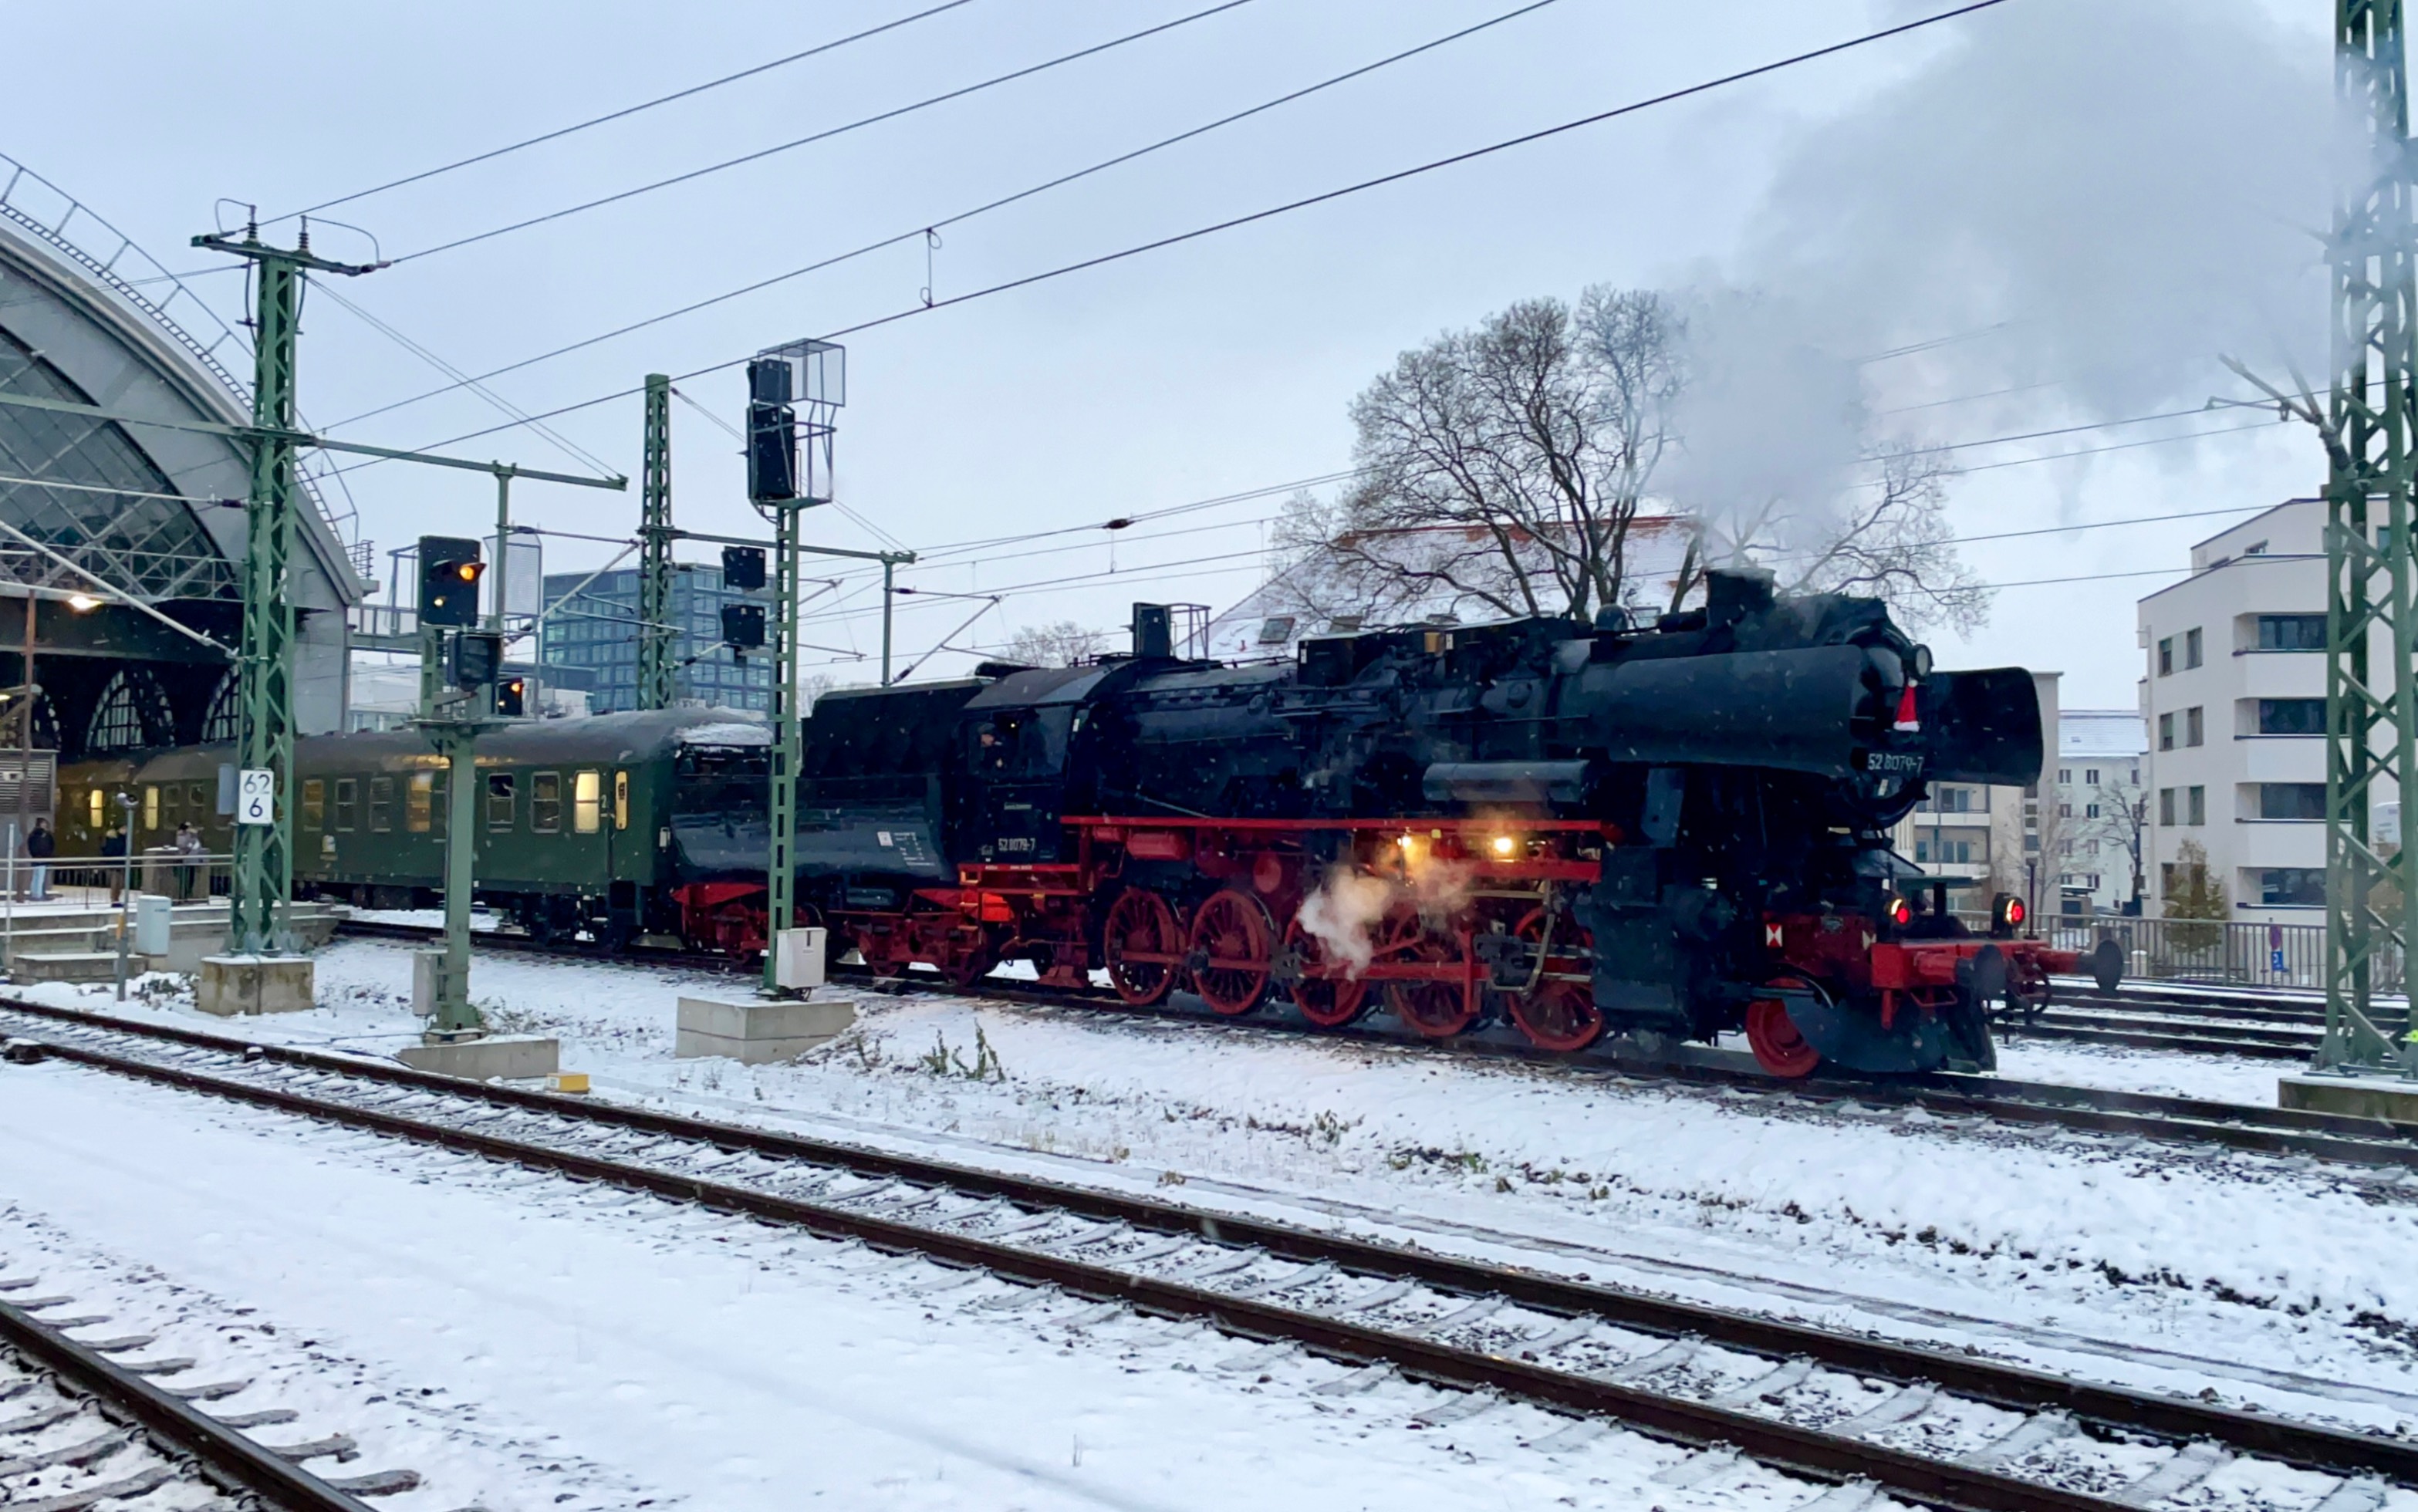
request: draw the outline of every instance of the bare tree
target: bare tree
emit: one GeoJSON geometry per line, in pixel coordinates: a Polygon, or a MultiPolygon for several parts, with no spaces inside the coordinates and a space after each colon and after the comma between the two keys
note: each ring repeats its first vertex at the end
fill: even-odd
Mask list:
{"type": "Polygon", "coordinates": [[[1519,301],[1471,330],[1447,332],[1404,354],[1352,404],[1360,481],[1331,506],[1295,506],[1277,542],[1298,561],[1316,555],[1321,588],[1376,607],[1416,602],[1481,618],[1565,615],[1581,618],[1632,597],[1628,538],[1670,439],[1668,409],[1679,388],[1675,319],[1660,294],[1597,287],[1584,292],[1577,310],[1553,298],[1519,301]]]}
{"type": "Polygon", "coordinates": [[[2148,792],[2137,780],[2137,766],[2128,769],[2109,767],[2110,779],[2095,787],[2098,817],[2088,821],[2083,832],[2092,843],[2107,843],[2129,862],[2133,910],[2141,913],[2145,893],[2145,862],[2150,803],[2148,792]],[[2118,771],[2128,770],[2134,781],[2117,776],[2118,771]]]}
{"type": "MultiPolygon", "coordinates": [[[[1808,498],[1708,499],[1684,512],[1676,573],[1665,557],[1642,567],[1637,526],[1676,448],[1691,377],[1691,320],[1673,295],[1593,285],[1573,307],[1553,298],[1521,300],[1468,330],[1449,331],[1404,353],[1352,403],[1358,481],[1334,499],[1295,496],[1271,541],[1283,567],[1263,601],[1271,611],[1383,623],[1413,619],[1587,618],[1604,606],[1675,609],[1700,584],[1707,563],[1768,559],[1790,591],[1859,593],[1883,599],[1911,630],[1940,621],[1968,629],[1985,617],[1990,593],[1959,560],[1944,512],[1944,467],[1937,453],[1905,446],[1872,446],[1864,455],[1881,473],[1870,498],[1857,485],[1808,498]]],[[[1842,423],[1861,424],[1859,405],[1842,423]]]]}
{"type": "Polygon", "coordinates": [[[1100,654],[1106,649],[1107,634],[1067,619],[1049,624],[1020,629],[1010,638],[1003,659],[1024,665],[1052,667],[1072,666],[1100,654]]]}
{"type": "Polygon", "coordinates": [[[1917,634],[1940,622],[1969,632],[1985,620],[1993,591],[1979,581],[1958,555],[1944,509],[1946,466],[1937,451],[1886,443],[1871,458],[1882,470],[1866,498],[1854,487],[1841,499],[1765,501],[1719,545],[1732,555],[1759,557],[1774,569],[1785,591],[1845,593],[1882,599],[1901,624],[1917,634]]]}

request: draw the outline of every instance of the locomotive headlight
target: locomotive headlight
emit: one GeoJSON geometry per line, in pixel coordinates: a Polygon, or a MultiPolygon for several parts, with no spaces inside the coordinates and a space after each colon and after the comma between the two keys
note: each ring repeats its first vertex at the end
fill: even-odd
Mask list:
{"type": "Polygon", "coordinates": [[[1406,853],[1414,849],[1416,842],[1415,837],[1407,832],[1398,837],[1397,845],[1406,853]]]}
{"type": "Polygon", "coordinates": [[[2011,935],[2024,924],[2028,917],[2028,909],[2022,897],[2001,893],[1995,900],[1993,909],[1994,933],[2011,935]]]}
{"type": "Polygon", "coordinates": [[[1492,848],[1497,856],[1508,858],[1513,855],[1517,843],[1511,835],[1496,835],[1492,841],[1492,848]]]}

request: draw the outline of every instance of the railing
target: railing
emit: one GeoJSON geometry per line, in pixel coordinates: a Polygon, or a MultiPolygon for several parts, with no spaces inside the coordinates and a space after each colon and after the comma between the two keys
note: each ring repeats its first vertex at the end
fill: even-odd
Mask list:
{"type": "Polygon", "coordinates": [[[158,894],[177,902],[205,902],[230,894],[234,857],[226,854],[178,851],[165,846],[136,851],[131,857],[56,856],[42,862],[21,856],[0,863],[0,890],[16,903],[93,907],[115,906],[129,884],[134,893],[158,894]]]}
{"type": "MultiPolygon", "coordinates": [[[[2114,939],[2126,954],[2126,978],[2230,985],[2321,990],[2324,985],[2325,932],[2322,925],[2259,924],[2207,920],[2061,915],[2043,922],[2036,935],[2058,949],[2089,953],[2103,939],[2114,939]]],[[[2398,951],[2379,955],[2372,989],[2396,995],[2404,990],[2405,970],[2398,951]]],[[[1955,916],[1978,936],[1989,933],[1988,913],[1956,910],[1955,916]]]]}

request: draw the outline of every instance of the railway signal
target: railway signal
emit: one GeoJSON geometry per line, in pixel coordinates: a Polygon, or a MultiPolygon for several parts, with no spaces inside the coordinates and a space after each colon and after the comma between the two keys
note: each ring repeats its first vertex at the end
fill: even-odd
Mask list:
{"type": "Polygon", "coordinates": [[[480,542],[465,539],[423,535],[419,542],[420,585],[418,614],[422,626],[474,627],[481,618],[479,586],[485,570],[480,542]]]}

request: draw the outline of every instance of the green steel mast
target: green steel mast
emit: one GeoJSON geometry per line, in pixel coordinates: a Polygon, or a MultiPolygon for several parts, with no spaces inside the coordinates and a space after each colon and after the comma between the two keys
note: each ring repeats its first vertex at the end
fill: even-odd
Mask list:
{"type": "Polygon", "coordinates": [[[2327,446],[2328,673],[2326,1026],[2316,1061],[2319,1070],[2416,1069],[2409,1022],[2381,1023],[2376,995],[2399,985],[2409,932],[2410,870],[2406,845],[2388,854],[2370,833],[2371,809],[2380,796],[2403,797],[2418,766],[2418,710],[2411,697],[2413,631],[2411,519],[2413,418],[2418,418],[2418,351],[2413,351],[2413,321],[2418,315],[2418,237],[2413,233],[2403,0],[2337,0],[2336,87],[2343,124],[2364,134],[2364,158],[2346,170],[2331,236],[2333,383],[2324,433],[2327,446]]]}
{"type": "Polygon", "coordinates": [[[289,565],[296,543],[297,448],[309,438],[296,431],[297,341],[304,275],[312,270],[356,276],[374,267],[329,261],[310,252],[307,220],[293,250],[267,246],[251,224],[240,240],[222,235],[194,236],[192,245],[229,252],[253,262],[256,285],[251,470],[237,670],[237,766],[274,773],[273,822],[236,825],[228,950],[237,955],[284,954],[294,947],[285,917],[292,879],[294,611],[288,590],[289,565]]]}
{"type": "Polygon", "coordinates": [[[642,487],[641,559],[639,580],[636,707],[641,710],[669,709],[674,699],[675,627],[671,624],[672,543],[669,420],[670,378],[656,373],[646,377],[642,487]]]}

